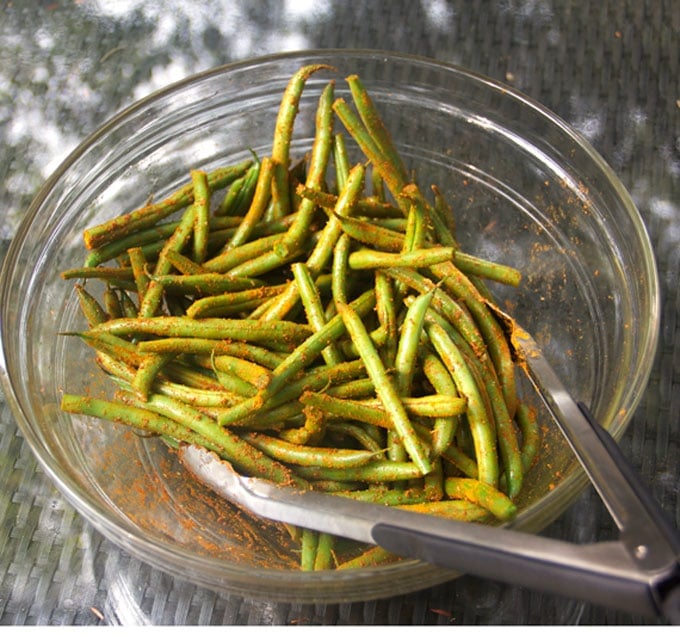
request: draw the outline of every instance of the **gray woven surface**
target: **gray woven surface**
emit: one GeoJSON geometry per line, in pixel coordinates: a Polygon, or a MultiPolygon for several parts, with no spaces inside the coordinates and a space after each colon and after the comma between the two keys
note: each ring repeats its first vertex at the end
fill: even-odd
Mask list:
{"type": "MultiPolygon", "coordinates": [[[[299,3],[231,1],[181,2],[89,2],[17,0],[3,3],[0,21],[0,236],[4,250],[33,194],[64,153],[118,109],[167,82],[216,64],[288,48],[369,47],[419,54],[453,62],[513,85],[552,109],[586,135],[615,170],[633,196],[646,222],[657,258],[663,293],[661,340],[650,383],[622,446],[664,507],[680,525],[680,247],[680,4],[674,0],[615,0],[567,1],[507,0],[487,2],[401,0],[385,2],[331,0],[313,3],[304,13],[292,10],[299,3]]],[[[641,618],[471,578],[387,600],[347,605],[297,605],[256,602],[200,589],[131,558],[92,529],[56,491],[38,467],[4,402],[0,404],[0,624],[455,624],[656,623],[641,618]]],[[[588,491],[547,533],[554,536],[602,539],[614,535],[613,525],[592,492],[588,491]]]]}

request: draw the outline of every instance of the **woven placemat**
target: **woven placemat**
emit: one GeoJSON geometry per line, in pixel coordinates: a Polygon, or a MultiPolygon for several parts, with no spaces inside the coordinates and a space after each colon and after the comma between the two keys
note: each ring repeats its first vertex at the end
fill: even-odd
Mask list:
{"type": "MultiPolygon", "coordinates": [[[[332,0],[316,3],[304,15],[292,9],[296,3],[205,2],[199,7],[183,3],[129,2],[124,11],[105,6],[118,3],[16,1],[3,3],[0,24],[0,58],[14,62],[0,67],[0,236],[3,254],[33,194],[64,152],[121,107],[174,79],[221,63],[290,48],[340,47],[394,50],[452,62],[510,84],[552,109],[586,136],[610,164],[632,194],[648,228],[658,264],[663,295],[661,340],[649,386],[621,446],[648,481],[661,504],[680,525],[680,248],[680,71],[679,64],[680,6],[675,0],[533,1],[394,0],[390,2],[332,0]]],[[[279,604],[249,600],[205,590],[139,562],[99,535],[68,504],[37,465],[4,402],[0,418],[0,624],[442,624],[655,624],[650,620],[469,577],[419,592],[378,601],[338,605],[279,604]]],[[[546,534],[582,540],[613,538],[616,529],[590,488],[546,534]]]]}

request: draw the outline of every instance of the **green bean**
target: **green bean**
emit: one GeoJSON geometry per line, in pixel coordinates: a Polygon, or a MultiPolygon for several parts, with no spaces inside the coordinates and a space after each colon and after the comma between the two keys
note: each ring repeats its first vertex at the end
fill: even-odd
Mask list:
{"type": "MultiPolygon", "coordinates": [[[[408,253],[413,251],[422,249],[425,243],[426,223],[426,205],[419,190],[415,184],[411,183],[404,186],[400,195],[401,198],[406,200],[409,204],[407,218],[407,222],[402,253],[408,253]]],[[[451,250],[451,255],[453,258],[453,250],[451,250]]]]}
{"type": "MultiPolygon", "coordinates": [[[[387,330],[381,324],[369,333],[369,335],[376,348],[386,352],[386,359],[395,355],[392,351],[387,351],[388,348],[393,348],[392,344],[388,345],[387,341],[389,337],[387,330]]],[[[346,358],[355,358],[359,357],[359,352],[354,342],[348,339],[339,343],[342,351],[346,358]]]]}
{"type": "Polygon", "coordinates": [[[437,324],[431,324],[426,328],[427,335],[445,364],[449,369],[460,394],[466,398],[468,406],[467,417],[474,442],[480,481],[496,486],[498,482],[498,460],[492,423],[488,420],[486,407],[479,392],[478,386],[471,374],[464,358],[460,351],[443,328],[437,324]]]}
{"type": "Polygon", "coordinates": [[[415,433],[396,389],[388,377],[384,366],[370,338],[360,317],[350,305],[338,303],[338,311],[351,338],[354,342],[366,367],[369,376],[375,384],[376,392],[383,403],[394,425],[395,430],[404,446],[408,455],[420,469],[422,474],[427,474],[432,467],[426,452],[420,440],[415,433]]]}
{"type": "Polygon", "coordinates": [[[319,534],[316,555],[314,562],[314,570],[316,571],[327,570],[333,568],[335,561],[333,552],[333,548],[335,541],[335,537],[331,534],[323,532],[319,534]]]}
{"type": "MultiPolygon", "coordinates": [[[[158,203],[151,203],[134,211],[85,230],[83,237],[87,249],[93,249],[140,230],[153,226],[160,220],[193,203],[194,197],[193,185],[189,184],[181,188],[174,193],[158,203]]],[[[211,190],[218,189],[244,174],[252,162],[248,160],[235,165],[215,170],[208,174],[208,183],[211,190]]]]}
{"type": "MultiPolygon", "coordinates": [[[[228,407],[233,405],[240,397],[230,392],[223,390],[219,384],[213,385],[206,388],[199,388],[178,383],[157,376],[153,386],[153,391],[197,407],[228,407]]],[[[107,374],[122,381],[127,390],[132,390],[132,384],[135,374],[133,366],[137,366],[140,362],[133,358],[130,364],[125,362],[125,355],[115,358],[105,354],[99,354],[98,359],[99,364],[107,374]]],[[[96,349],[106,352],[104,348],[98,345],[96,349]]],[[[118,351],[113,351],[114,356],[118,351]]],[[[186,374],[182,377],[186,380],[186,374]]]]}
{"type": "Polygon", "coordinates": [[[297,250],[283,249],[280,253],[275,250],[284,243],[285,238],[282,238],[273,244],[272,249],[267,252],[240,263],[231,269],[232,275],[256,277],[275,270],[283,265],[293,261],[302,256],[305,251],[305,245],[296,246],[297,250]]]}
{"type": "Polygon", "coordinates": [[[411,267],[415,268],[424,267],[453,260],[454,249],[445,247],[433,247],[425,249],[419,249],[398,254],[382,252],[377,250],[363,249],[353,252],[349,257],[349,267],[353,269],[367,269],[397,267],[411,267]]]}
{"type": "MultiPolygon", "coordinates": [[[[381,250],[395,252],[400,252],[404,243],[404,234],[381,226],[364,218],[360,218],[351,216],[344,216],[337,218],[343,231],[354,239],[361,243],[373,246],[381,250]]],[[[331,212],[329,216],[337,216],[335,212],[331,212]]]]}
{"type": "Polygon", "coordinates": [[[108,320],[108,316],[105,310],[93,295],[86,291],[82,285],[76,285],[75,289],[78,297],[80,308],[90,327],[94,327],[104,323],[108,320]]]}
{"type": "Polygon", "coordinates": [[[207,237],[209,228],[210,192],[207,175],[203,170],[191,170],[190,174],[192,182],[194,195],[194,202],[193,204],[194,210],[193,244],[192,248],[193,258],[196,263],[200,264],[205,260],[208,247],[208,241],[207,237]]]}
{"type": "Polygon", "coordinates": [[[396,506],[426,502],[427,498],[425,493],[422,488],[409,487],[404,489],[397,489],[371,488],[354,491],[350,490],[337,492],[339,496],[377,505],[396,506]]]}
{"type": "MultiPolygon", "coordinates": [[[[137,231],[90,251],[84,262],[85,266],[96,266],[102,263],[117,258],[122,266],[127,263],[127,251],[132,248],[138,248],[149,258],[157,256],[165,243],[179,225],[179,221],[173,221],[137,231]]],[[[210,234],[208,238],[209,247],[214,247],[215,237],[218,237],[224,233],[231,234],[239,223],[240,217],[218,218],[212,215],[209,219],[210,234]]]]}
{"type": "Polygon", "coordinates": [[[199,206],[193,204],[186,209],[177,227],[173,233],[166,241],[158,256],[158,260],[154,269],[154,274],[158,276],[169,273],[172,269],[171,263],[167,260],[166,255],[168,251],[181,252],[188,243],[194,231],[197,215],[197,210],[203,202],[199,199],[199,206]]]}
{"type": "MultiPolygon", "coordinates": [[[[320,190],[323,186],[325,173],[333,145],[333,118],[332,103],[334,92],[334,83],[330,82],[322,92],[317,110],[316,121],[316,132],[313,144],[306,182],[307,187],[320,190]]],[[[281,256],[297,252],[307,239],[311,220],[315,210],[315,205],[311,202],[303,199],[298,208],[298,216],[287,232],[282,243],[278,247],[281,256]]],[[[283,164],[287,165],[288,140],[286,135],[278,131],[271,157],[283,164]],[[277,148],[281,148],[281,152],[277,153],[277,148]]]]}
{"type": "Polygon", "coordinates": [[[338,117],[357,144],[373,165],[374,169],[378,170],[391,193],[397,200],[405,183],[403,177],[385,156],[363,124],[342,98],[337,98],[333,104],[333,108],[338,117]]]}
{"type": "Polygon", "coordinates": [[[281,438],[294,444],[301,445],[318,443],[325,436],[326,428],[326,418],[325,413],[317,409],[308,407],[304,407],[302,411],[304,415],[303,426],[285,430],[280,433],[281,438]]]}
{"type": "Polygon", "coordinates": [[[360,360],[352,360],[329,366],[325,365],[310,369],[301,377],[283,386],[276,394],[272,394],[267,400],[267,404],[271,407],[300,397],[306,391],[314,391],[327,390],[330,395],[346,382],[366,377],[364,365],[360,360]]]}
{"type": "Polygon", "coordinates": [[[402,160],[394,145],[391,135],[385,126],[373,101],[358,75],[352,74],[346,78],[358,113],[366,129],[379,147],[381,152],[389,162],[391,166],[397,173],[400,181],[407,182],[407,172],[402,160]]]}
{"type": "Polygon", "coordinates": [[[213,388],[209,389],[204,389],[187,386],[183,384],[157,378],[153,386],[153,392],[176,400],[198,409],[203,408],[227,408],[232,406],[236,403],[241,400],[241,396],[235,394],[222,389],[218,390],[213,388]]]}
{"type": "MultiPolygon", "coordinates": [[[[464,398],[458,397],[453,394],[439,394],[420,396],[402,397],[402,402],[407,413],[418,417],[431,418],[435,418],[443,416],[453,416],[464,414],[467,409],[467,403],[464,398]]],[[[361,402],[367,407],[379,407],[381,402],[377,399],[366,399],[361,402]]]]}
{"type": "Polygon", "coordinates": [[[281,236],[276,234],[264,236],[258,239],[249,242],[241,246],[228,250],[217,255],[203,263],[203,267],[210,272],[224,273],[229,271],[237,266],[242,264],[269,252],[274,245],[281,241],[281,236]]]}
{"type": "Polygon", "coordinates": [[[197,364],[205,369],[210,371],[221,387],[227,391],[242,398],[249,398],[255,396],[258,391],[252,384],[246,381],[239,376],[226,371],[222,371],[214,367],[210,359],[206,362],[205,358],[196,357],[195,360],[197,364]]]}
{"type": "Polygon", "coordinates": [[[432,457],[433,468],[431,472],[424,476],[423,481],[423,489],[426,501],[431,502],[442,500],[445,496],[444,485],[444,466],[440,457],[432,457]]]}
{"type": "Polygon", "coordinates": [[[348,259],[351,245],[350,238],[346,233],[339,237],[333,252],[332,273],[332,294],[336,301],[347,303],[348,299],[347,292],[347,281],[348,259]]]}
{"type": "Polygon", "coordinates": [[[105,267],[97,266],[95,267],[83,267],[66,270],[61,273],[62,279],[67,280],[79,278],[86,279],[98,279],[108,281],[129,281],[134,280],[133,269],[126,267],[105,267]]]}
{"type": "Polygon", "coordinates": [[[455,499],[460,498],[467,500],[486,509],[496,517],[501,520],[509,520],[516,514],[517,510],[516,506],[507,496],[497,489],[487,483],[474,479],[450,477],[445,480],[445,491],[448,496],[455,499]]]}
{"type": "Polygon", "coordinates": [[[208,440],[194,433],[189,429],[167,417],[153,413],[144,408],[128,405],[117,401],[113,402],[97,398],[70,394],[66,393],[62,397],[60,407],[65,412],[86,416],[90,416],[133,427],[139,430],[160,435],[166,435],[172,438],[189,443],[199,442],[206,447],[213,450],[221,450],[221,446],[215,446],[208,440]]]}
{"type": "MultiPolygon", "coordinates": [[[[316,393],[312,391],[301,394],[300,399],[302,403],[312,405],[334,415],[357,420],[388,429],[393,429],[393,425],[380,399],[365,399],[357,401],[346,397],[341,398],[329,391],[325,393],[316,393]]],[[[465,399],[447,395],[430,395],[422,397],[404,397],[401,401],[407,413],[416,416],[434,418],[440,416],[452,416],[464,413],[468,407],[465,399]]]]}
{"type": "Polygon", "coordinates": [[[350,168],[350,163],[345,142],[345,136],[341,133],[337,133],[333,138],[333,154],[335,165],[335,172],[337,188],[340,193],[345,188],[347,180],[349,176],[350,168]]]}
{"type": "Polygon", "coordinates": [[[222,301],[216,301],[212,307],[204,306],[201,310],[200,314],[193,314],[193,317],[240,317],[250,319],[255,319],[252,313],[257,310],[269,301],[272,296],[268,299],[264,293],[254,294],[250,292],[242,292],[234,295],[249,295],[250,297],[241,299],[237,302],[232,302],[227,304],[227,299],[222,298],[222,301]]]}
{"type": "MultiPolygon", "coordinates": [[[[308,266],[303,263],[294,263],[291,267],[297,286],[310,326],[317,332],[327,324],[323,311],[317,289],[311,276],[308,266]]],[[[327,347],[322,350],[322,354],[327,364],[332,365],[343,361],[343,357],[334,343],[330,343],[327,347]]]]}
{"type": "Polygon", "coordinates": [[[396,389],[402,397],[409,396],[411,392],[421,338],[426,313],[430,305],[434,291],[434,289],[418,296],[409,307],[403,322],[401,334],[399,340],[394,364],[396,389]]]}
{"type": "Polygon", "coordinates": [[[164,288],[157,280],[150,279],[146,288],[144,295],[140,300],[138,312],[139,318],[149,318],[158,314],[164,293],[164,288]]]}
{"type": "Polygon", "coordinates": [[[473,274],[468,274],[468,277],[479,293],[482,298],[488,303],[492,306],[495,301],[489,289],[484,280],[480,277],[473,274]]]}
{"type": "Polygon", "coordinates": [[[405,481],[420,478],[423,474],[419,466],[410,462],[376,461],[360,467],[337,469],[319,466],[295,466],[295,473],[308,481],[319,480],[358,481],[369,483],[382,483],[398,481],[405,481]]]}
{"type": "Polygon", "coordinates": [[[206,318],[199,320],[183,317],[159,316],[155,317],[133,319],[123,318],[96,325],[93,330],[109,332],[116,335],[148,334],[166,337],[198,337],[212,339],[234,339],[252,342],[269,342],[276,340],[285,344],[299,342],[311,334],[308,326],[286,321],[271,323],[243,319],[215,318],[206,318]]]}
{"type": "Polygon", "coordinates": [[[327,393],[317,393],[310,391],[302,393],[300,397],[301,403],[313,406],[335,416],[363,422],[376,426],[380,426],[390,430],[394,427],[390,419],[386,414],[384,408],[379,408],[362,403],[343,398],[339,398],[327,393]]]}
{"type": "MultiPolygon", "coordinates": [[[[158,256],[158,260],[154,269],[154,275],[159,276],[171,272],[172,266],[166,257],[167,252],[172,251],[180,252],[188,243],[194,230],[197,214],[197,206],[194,204],[187,208],[179,224],[173,233],[166,241],[158,256]]],[[[139,314],[143,317],[150,317],[156,314],[162,299],[163,291],[162,287],[156,284],[151,280],[146,289],[143,299],[140,303],[139,314]]]]}
{"type": "Polygon", "coordinates": [[[325,394],[338,397],[344,399],[360,399],[374,396],[375,392],[372,381],[368,378],[362,378],[349,381],[328,388],[325,394]]]}
{"type": "MultiPolygon", "coordinates": [[[[248,429],[279,429],[281,438],[292,442],[293,438],[297,438],[298,428],[308,423],[303,413],[304,407],[299,401],[290,401],[274,407],[264,407],[239,419],[230,422],[230,427],[248,429]]],[[[218,421],[226,412],[222,411],[217,416],[218,421]]],[[[315,424],[315,432],[319,429],[315,424]]],[[[306,443],[307,439],[303,441],[295,441],[306,443]]]]}
{"type": "Polygon", "coordinates": [[[515,287],[519,286],[521,279],[521,273],[515,268],[494,262],[461,252],[457,250],[453,261],[458,269],[469,276],[477,276],[511,286],[515,287]]]}
{"type": "Polygon", "coordinates": [[[132,299],[125,290],[119,289],[118,291],[122,310],[121,317],[134,318],[138,316],[138,311],[137,307],[132,299]]]}
{"type": "Polygon", "coordinates": [[[451,443],[441,454],[441,458],[449,462],[459,470],[464,475],[470,478],[477,479],[478,477],[478,470],[476,462],[471,458],[460,448],[455,443],[451,443]]]}
{"type": "Polygon", "coordinates": [[[199,275],[209,273],[201,265],[180,253],[173,251],[168,251],[165,255],[167,261],[182,274],[187,275],[199,275]]]}
{"type": "Polygon", "coordinates": [[[313,571],[318,547],[319,533],[315,530],[304,528],[302,530],[301,545],[300,569],[304,571],[313,571]]]}
{"type": "MultiPolygon", "coordinates": [[[[436,355],[425,351],[422,358],[422,365],[425,376],[437,392],[443,395],[458,395],[457,389],[446,367],[436,355]]],[[[432,444],[433,453],[438,456],[444,452],[452,443],[458,423],[457,413],[443,413],[439,412],[433,425],[432,444]]]]}
{"type": "Polygon", "coordinates": [[[327,432],[331,434],[337,434],[343,436],[352,438],[359,443],[360,446],[372,453],[375,457],[384,451],[382,447],[372,434],[371,434],[362,426],[354,423],[346,422],[335,422],[327,424],[327,432]]]}
{"type": "MultiPolygon", "coordinates": [[[[266,299],[277,297],[288,285],[264,286],[231,293],[221,293],[220,295],[204,297],[194,301],[186,310],[186,315],[191,318],[220,317],[237,314],[244,310],[251,310],[262,304],[266,299]]],[[[240,280],[250,280],[241,278],[240,280]]]]}
{"type": "Polygon", "coordinates": [[[333,249],[342,232],[342,227],[337,217],[343,217],[350,214],[364,187],[365,170],[363,165],[357,164],[350,169],[345,184],[338,197],[334,216],[329,219],[318,241],[307,260],[307,265],[315,274],[320,272],[331,259],[333,249]]]}
{"type": "Polygon", "coordinates": [[[144,355],[132,381],[131,386],[133,390],[142,400],[146,401],[150,394],[153,383],[160,372],[174,356],[171,352],[164,354],[148,354],[144,355]]]}
{"type": "Polygon", "coordinates": [[[242,192],[247,181],[253,172],[257,170],[257,162],[249,168],[245,175],[236,179],[228,186],[227,190],[218,206],[214,211],[214,216],[219,217],[223,217],[227,215],[232,215],[232,211],[235,206],[239,196],[242,192]]]}
{"type": "Polygon", "coordinates": [[[133,247],[128,250],[128,253],[138,295],[140,299],[143,298],[146,293],[150,280],[150,276],[147,270],[148,263],[143,251],[140,247],[133,247]]]}
{"type": "Polygon", "coordinates": [[[376,459],[375,453],[369,451],[324,447],[315,447],[290,443],[284,440],[257,432],[247,432],[240,435],[243,439],[269,456],[284,463],[297,465],[312,466],[321,466],[336,469],[341,469],[359,467],[376,459]]]}
{"type": "Polygon", "coordinates": [[[125,362],[126,364],[136,367],[141,363],[143,356],[135,343],[134,343],[106,332],[100,333],[89,331],[72,333],[80,338],[97,351],[105,353],[125,362]]]}
{"type": "MultiPolygon", "coordinates": [[[[521,280],[521,273],[513,267],[492,262],[463,252],[453,245],[445,245],[435,246],[424,244],[423,249],[451,249],[452,258],[443,258],[441,262],[451,261],[462,271],[470,275],[475,275],[512,286],[518,286],[521,280]]],[[[380,250],[397,253],[403,250],[406,234],[401,231],[397,231],[386,226],[382,226],[377,222],[358,218],[348,217],[340,220],[344,231],[360,242],[373,246],[380,250]]]]}
{"type": "Polygon", "coordinates": [[[259,389],[266,388],[271,381],[272,371],[255,362],[231,355],[227,354],[215,354],[214,350],[210,357],[214,369],[232,374],[238,376],[248,383],[259,389]]]}
{"type": "Polygon", "coordinates": [[[374,277],[374,282],[376,298],[376,309],[378,321],[385,333],[385,342],[380,348],[380,352],[383,362],[387,368],[394,366],[399,336],[396,311],[396,305],[392,281],[383,271],[376,271],[374,277]]]}
{"type": "Polygon", "coordinates": [[[365,568],[387,564],[397,561],[400,557],[388,551],[381,547],[377,546],[366,550],[356,557],[337,566],[338,570],[365,568]]]}
{"type": "Polygon", "coordinates": [[[198,366],[190,366],[184,363],[179,360],[175,360],[167,365],[164,370],[164,374],[171,380],[177,382],[182,383],[190,387],[206,390],[214,390],[220,392],[225,392],[221,384],[215,378],[213,373],[204,371],[198,366]]]}
{"type": "Polygon", "coordinates": [[[299,69],[290,79],[283,94],[275,126],[275,131],[272,149],[272,158],[277,162],[287,167],[290,160],[290,146],[295,118],[298,112],[300,99],[306,82],[311,75],[322,70],[334,70],[331,66],[324,64],[310,64],[299,69]]]}
{"type": "Polygon", "coordinates": [[[243,177],[233,182],[215,211],[215,215],[219,217],[228,215],[231,216],[239,216],[244,213],[249,206],[252,200],[258,179],[260,168],[260,163],[256,158],[243,177]]]}
{"type": "Polygon", "coordinates": [[[529,471],[534,464],[539,449],[541,436],[537,418],[537,414],[535,410],[526,404],[519,402],[517,410],[516,417],[522,433],[522,442],[521,457],[523,468],[525,473],[529,471]]]}
{"type": "Polygon", "coordinates": [[[265,348],[243,342],[221,340],[193,337],[177,337],[140,341],[137,346],[142,353],[148,352],[163,353],[169,352],[191,354],[230,355],[254,362],[269,369],[273,369],[286,357],[282,354],[274,352],[265,348]]]}
{"type": "Polygon", "coordinates": [[[289,174],[287,166],[272,160],[271,200],[266,212],[264,218],[268,220],[273,220],[282,218],[290,214],[292,205],[291,200],[291,194],[289,184],[289,174]]]}
{"type": "MultiPolygon", "coordinates": [[[[276,435],[281,438],[286,438],[285,434],[304,425],[304,415],[301,409],[293,414],[295,402],[269,410],[265,410],[244,418],[230,422],[229,428],[238,433],[243,430],[265,432],[276,435]]],[[[227,410],[244,397],[240,396],[231,403],[231,405],[211,407],[197,407],[201,412],[218,421],[227,410]]]]}
{"type": "MultiPolygon", "coordinates": [[[[370,217],[373,223],[383,219],[390,219],[394,220],[398,219],[403,223],[404,221],[403,212],[397,207],[390,203],[375,198],[372,196],[360,198],[354,203],[352,211],[354,215],[359,216],[370,217]]],[[[296,189],[297,194],[302,197],[310,199],[317,205],[328,211],[334,210],[337,204],[337,196],[329,192],[311,189],[300,183],[296,189]]]]}
{"type": "Polygon", "coordinates": [[[136,232],[113,241],[97,249],[94,249],[89,252],[84,262],[84,266],[89,267],[95,267],[114,258],[126,253],[129,249],[158,241],[167,239],[174,231],[177,225],[176,221],[171,223],[167,223],[136,232]]]}
{"type": "Polygon", "coordinates": [[[271,159],[264,157],[261,161],[256,187],[251,203],[246,213],[236,231],[229,242],[226,249],[229,249],[240,246],[247,242],[255,227],[263,217],[270,199],[274,167],[271,159]]]}
{"type": "Polygon", "coordinates": [[[338,494],[359,490],[362,488],[362,484],[353,482],[335,481],[329,481],[317,480],[310,484],[313,490],[327,493],[338,494]]]}
{"type": "Polygon", "coordinates": [[[372,196],[379,201],[384,202],[386,198],[384,181],[380,173],[376,170],[372,170],[371,174],[372,196]]]}
{"type": "Polygon", "coordinates": [[[489,512],[483,507],[474,503],[464,500],[444,500],[440,501],[417,503],[401,505],[399,507],[407,511],[432,515],[463,522],[477,522],[486,520],[489,516],[489,512]]]}
{"type": "MultiPolygon", "coordinates": [[[[161,252],[167,241],[167,239],[160,239],[153,242],[140,245],[137,247],[146,260],[152,263],[156,263],[161,252]]],[[[129,254],[127,253],[117,255],[116,259],[119,265],[124,266],[129,265],[129,254]]]]}
{"type": "MultiPolygon", "coordinates": [[[[210,382],[208,377],[194,372],[188,368],[169,364],[166,368],[167,374],[180,380],[185,383],[176,383],[167,379],[157,380],[153,387],[156,392],[196,406],[215,408],[232,407],[241,402],[241,397],[232,392],[224,390],[218,382],[210,382]]],[[[134,377],[134,370],[127,365],[116,361],[104,354],[100,360],[102,366],[107,373],[122,379],[130,386],[134,377]]],[[[132,348],[132,353],[124,349],[123,352],[129,355],[129,361],[132,366],[138,366],[140,358],[134,344],[121,340],[132,348]]],[[[107,351],[105,338],[118,339],[106,333],[96,334],[97,340],[94,345],[98,350],[107,351]]],[[[128,359],[124,353],[118,359],[128,359]]],[[[121,352],[112,348],[113,355],[121,352]]],[[[224,342],[217,342],[221,345],[228,344],[224,342]]]]}
{"type": "Polygon", "coordinates": [[[178,275],[174,274],[158,275],[152,275],[151,280],[155,281],[165,290],[187,293],[213,294],[229,292],[233,292],[262,287],[262,282],[256,279],[239,277],[228,274],[208,272],[204,273],[178,275]]]}

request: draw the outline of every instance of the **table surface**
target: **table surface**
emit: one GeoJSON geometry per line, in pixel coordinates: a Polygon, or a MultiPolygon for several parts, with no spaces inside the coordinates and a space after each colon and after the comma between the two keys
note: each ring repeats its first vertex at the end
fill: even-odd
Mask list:
{"type": "MultiPolygon", "coordinates": [[[[675,0],[482,0],[298,1],[205,0],[194,4],[177,0],[58,1],[16,0],[0,3],[0,256],[4,254],[32,197],[49,174],[76,144],[121,108],[165,84],[218,64],[286,50],[318,48],[372,48],[418,54],[454,63],[511,85],[546,105],[586,136],[620,177],[643,215],[657,259],[663,299],[659,348],[647,390],[621,445],[677,526],[680,519],[680,248],[680,71],[679,64],[680,4],[675,0]]],[[[658,624],[651,620],[467,576],[423,591],[381,600],[339,605],[301,605],[255,601],[204,589],[136,560],[101,536],[65,501],[39,467],[0,394],[0,624],[229,624],[418,625],[441,624],[658,624]]],[[[615,536],[617,530],[590,487],[545,534],[560,538],[576,535],[597,541],[615,536]]]]}

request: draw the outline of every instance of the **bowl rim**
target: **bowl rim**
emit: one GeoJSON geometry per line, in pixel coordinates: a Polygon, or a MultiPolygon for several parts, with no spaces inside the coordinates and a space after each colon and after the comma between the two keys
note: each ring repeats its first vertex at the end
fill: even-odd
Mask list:
{"type": "MultiPolygon", "coordinates": [[[[514,87],[458,65],[428,57],[380,49],[329,49],[307,49],[262,55],[220,65],[192,74],[153,91],[120,110],[83,138],[49,175],[33,198],[11,242],[0,270],[0,310],[4,310],[10,273],[18,252],[50,191],[76,161],[94,144],[127,118],[179,90],[212,77],[252,67],[287,61],[338,57],[346,59],[368,57],[435,68],[464,77],[518,102],[533,111],[576,143],[605,177],[626,209],[640,241],[648,267],[644,281],[653,300],[648,318],[652,321],[640,356],[650,360],[648,367],[640,370],[634,398],[618,429],[611,432],[619,439],[640,403],[652,370],[654,355],[659,341],[661,300],[658,274],[649,234],[642,218],[629,193],[614,171],[588,140],[563,119],[536,100],[514,87]]],[[[44,447],[33,430],[16,398],[12,379],[7,368],[4,325],[0,319],[0,384],[20,430],[41,466],[69,502],[106,537],[137,557],[171,573],[186,576],[189,564],[205,563],[204,559],[167,545],[161,547],[145,538],[143,532],[132,531],[106,515],[104,507],[92,496],[72,487],[75,483],[44,447]],[[175,567],[149,559],[161,555],[165,561],[170,551],[175,567]]],[[[347,571],[315,572],[312,579],[308,572],[263,570],[263,575],[286,582],[289,600],[316,602],[321,598],[303,599],[295,595],[298,585],[316,587],[325,579],[338,583],[355,578],[357,572],[347,571]]],[[[584,472],[577,470],[557,485],[553,493],[556,499],[556,490],[571,490],[572,501],[588,481],[584,472]]],[[[434,572],[432,565],[410,560],[380,568],[382,572],[408,568],[409,572],[434,572]]],[[[226,590],[257,597],[257,588],[232,586],[234,579],[225,580],[226,590]]],[[[442,572],[439,582],[456,576],[456,572],[442,572]]],[[[204,586],[212,586],[209,580],[200,580],[193,576],[191,580],[204,586]]],[[[230,563],[224,568],[232,576],[238,570],[230,563]]],[[[435,575],[428,579],[427,586],[438,583],[435,575]]],[[[384,597],[391,594],[387,591],[374,597],[384,597]]],[[[271,590],[267,589],[266,597],[272,598],[271,590]]],[[[368,599],[369,594],[364,592],[361,597],[368,599]]]]}

